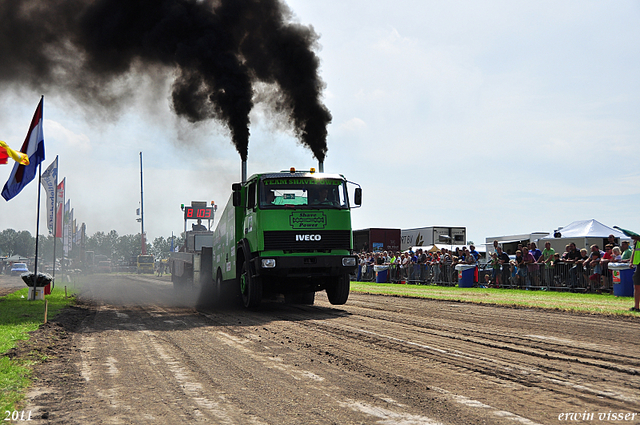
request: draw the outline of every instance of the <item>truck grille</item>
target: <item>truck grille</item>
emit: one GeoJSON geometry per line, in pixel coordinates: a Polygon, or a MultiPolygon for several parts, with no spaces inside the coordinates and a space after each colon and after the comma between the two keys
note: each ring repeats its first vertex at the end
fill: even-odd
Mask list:
{"type": "Polygon", "coordinates": [[[264,231],[264,250],[271,250],[302,251],[325,250],[336,249],[349,250],[351,245],[351,231],[338,230],[334,231],[264,231]]]}

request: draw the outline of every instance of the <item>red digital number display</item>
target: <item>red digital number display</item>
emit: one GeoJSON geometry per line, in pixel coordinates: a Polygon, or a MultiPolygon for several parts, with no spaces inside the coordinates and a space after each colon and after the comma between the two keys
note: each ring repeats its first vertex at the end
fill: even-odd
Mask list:
{"type": "Polygon", "coordinates": [[[213,214],[213,207],[202,207],[198,208],[190,207],[185,207],[184,214],[185,212],[185,219],[211,219],[213,214]]]}

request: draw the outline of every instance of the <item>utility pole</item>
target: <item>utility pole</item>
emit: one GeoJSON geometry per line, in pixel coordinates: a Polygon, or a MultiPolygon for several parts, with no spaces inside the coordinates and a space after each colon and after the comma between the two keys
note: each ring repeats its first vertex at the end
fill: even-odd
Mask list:
{"type": "Polygon", "coordinates": [[[140,152],[140,175],[141,197],[140,219],[141,223],[141,254],[146,256],[146,244],[144,226],[144,214],[143,191],[143,169],[142,156],[142,152],[140,152]]]}

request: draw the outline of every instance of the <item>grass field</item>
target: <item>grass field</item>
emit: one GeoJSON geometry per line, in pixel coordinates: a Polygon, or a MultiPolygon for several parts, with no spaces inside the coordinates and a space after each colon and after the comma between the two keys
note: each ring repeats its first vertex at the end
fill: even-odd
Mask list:
{"type": "MultiPolygon", "coordinates": [[[[29,339],[29,333],[39,328],[44,323],[45,300],[31,301],[27,300],[28,288],[24,288],[6,296],[0,298],[0,351],[3,355],[0,359],[0,412],[17,410],[24,399],[24,393],[30,382],[31,366],[40,359],[36,357],[29,361],[9,359],[4,353],[16,346],[19,340],[29,339]]],[[[51,295],[47,295],[48,305],[48,320],[52,319],[60,310],[74,302],[73,298],[64,298],[64,289],[55,288],[51,295]]]]}
{"type": "Polygon", "coordinates": [[[351,291],[355,292],[443,300],[527,307],[610,315],[624,315],[635,316],[640,319],[640,314],[629,311],[633,304],[633,297],[616,297],[612,295],[590,294],[581,294],[565,292],[539,291],[531,291],[508,289],[446,287],[423,285],[385,284],[362,282],[351,282],[351,291]]]}

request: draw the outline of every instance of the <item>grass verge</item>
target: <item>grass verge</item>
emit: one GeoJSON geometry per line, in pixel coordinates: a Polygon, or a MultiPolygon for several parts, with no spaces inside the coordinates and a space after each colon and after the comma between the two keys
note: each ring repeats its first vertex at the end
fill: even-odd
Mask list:
{"type": "Polygon", "coordinates": [[[607,315],[626,315],[640,318],[640,314],[629,311],[633,304],[633,297],[616,297],[612,295],[590,294],[581,294],[565,292],[541,291],[530,291],[509,289],[445,287],[425,285],[383,284],[351,281],[351,291],[372,294],[379,294],[408,297],[467,302],[475,303],[547,309],[607,315]]]}
{"type": "MultiPolygon", "coordinates": [[[[6,296],[0,298],[0,352],[2,356],[0,360],[0,412],[17,410],[24,399],[26,389],[30,384],[31,371],[34,361],[30,360],[11,359],[6,355],[7,351],[15,347],[20,340],[29,340],[29,332],[37,330],[44,321],[45,301],[41,300],[35,301],[28,301],[28,288],[24,288],[6,296]]],[[[47,295],[48,305],[48,320],[52,319],[61,309],[75,302],[73,297],[64,299],[64,288],[55,288],[51,295],[47,295]]]]}

